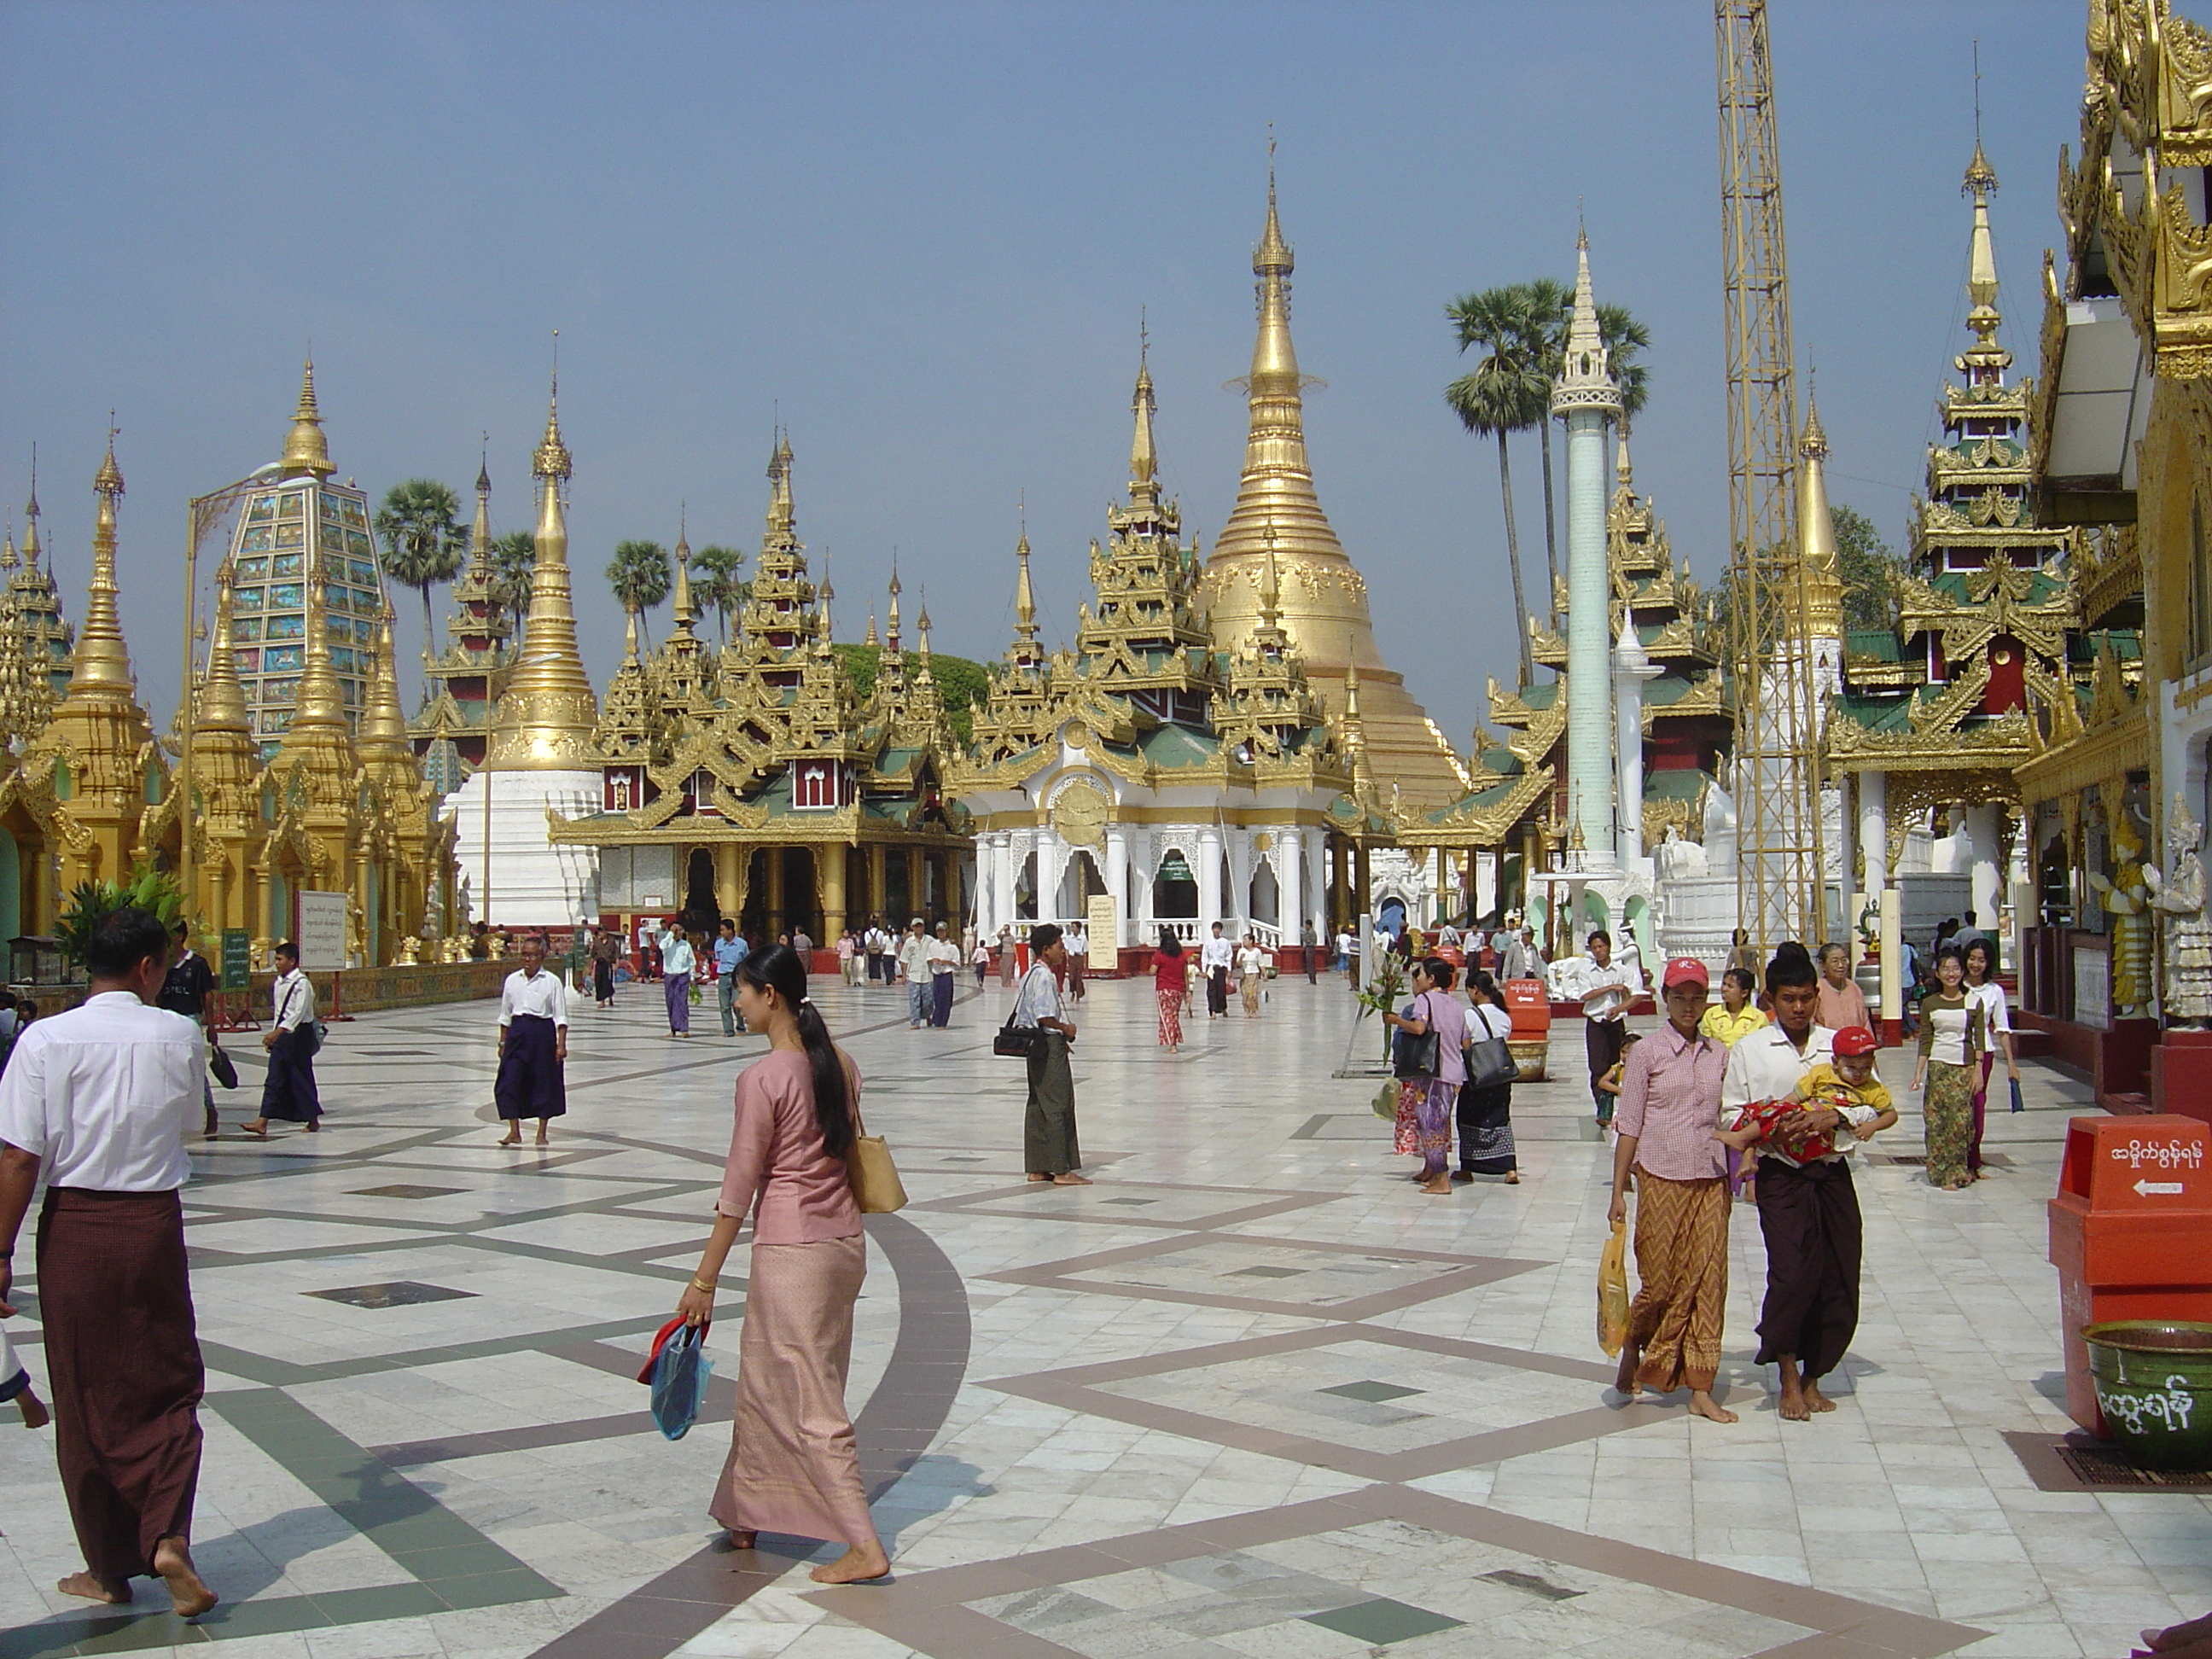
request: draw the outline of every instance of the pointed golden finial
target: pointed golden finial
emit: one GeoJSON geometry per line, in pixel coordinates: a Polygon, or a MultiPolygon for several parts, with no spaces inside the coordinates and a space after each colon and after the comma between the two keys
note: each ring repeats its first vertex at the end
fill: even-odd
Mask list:
{"type": "Polygon", "coordinates": [[[94,561],[85,620],[78,635],[65,702],[78,702],[89,696],[106,701],[135,701],[135,686],[126,645],[120,625],[116,574],[118,501],[123,493],[123,482],[112,453],[113,431],[111,427],[107,456],[96,475],[94,488],[98,496],[93,544],[94,561]]]}
{"type": "Polygon", "coordinates": [[[869,616],[868,627],[865,642],[869,647],[880,647],[880,641],[878,629],[876,614],[872,607],[869,616]]]}
{"type": "Polygon", "coordinates": [[[1017,548],[1018,568],[1016,602],[1018,632],[1024,644],[1034,644],[1038,629],[1035,621],[1036,611],[1030,566],[1031,550],[1024,524],[1017,548]]]}
{"type": "Polygon", "coordinates": [[[251,720],[241,684],[236,676],[234,650],[233,599],[227,564],[218,570],[216,624],[199,694],[194,726],[196,737],[216,732],[250,735],[251,720]]]}
{"type": "Polygon", "coordinates": [[[1808,418],[1797,447],[1799,457],[1798,502],[1799,558],[1806,626],[1813,639],[1841,639],[1843,631],[1843,596],[1839,551],[1825,485],[1824,464],[1831,451],[1818,416],[1816,398],[1808,398],[1808,418]]]}
{"type": "Polygon", "coordinates": [[[690,634],[696,615],[688,570],[690,550],[688,542],[688,503],[679,507],[679,533],[675,548],[675,577],[672,600],[672,612],[677,633],[690,634]]]}
{"type": "Polygon", "coordinates": [[[563,442],[558,422],[557,400],[557,361],[551,377],[548,421],[544,436],[533,456],[533,474],[540,479],[566,482],[572,475],[572,454],[563,442]]]}
{"type": "Polygon", "coordinates": [[[20,562],[13,532],[13,514],[8,515],[4,544],[0,544],[0,568],[11,571],[20,567],[20,562]]]}
{"type": "Polygon", "coordinates": [[[919,642],[919,653],[926,663],[930,656],[929,635],[932,624],[927,612],[925,586],[921,591],[920,613],[917,618],[917,626],[919,642]]]}
{"type": "Polygon", "coordinates": [[[832,605],[834,588],[830,578],[830,550],[825,544],[820,555],[823,579],[817,592],[816,639],[816,654],[826,658],[831,654],[833,637],[832,605]]]}
{"type": "Polygon", "coordinates": [[[1133,395],[1134,425],[1131,458],[1130,486],[1133,498],[1156,499],[1157,454],[1153,428],[1157,405],[1148,366],[1148,332],[1140,310],[1140,353],[1139,368],[1133,395]]]}
{"type": "Polygon", "coordinates": [[[37,568],[41,547],[39,526],[41,512],[36,492],[37,448],[34,441],[31,448],[29,496],[25,508],[26,527],[22,552],[25,565],[34,571],[37,568]]]}
{"type": "Polygon", "coordinates": [[[349,733],[342,689],[334,670],[328,641],[326,596],[320,580],[310,580],[306,584],[307,605],[305,659],[291,725],[284,734],[283,747],[291,750],[314,748],[328,742],[333,734],[349,733]]]}
{"type": "Polygon", "coordinates": [[[122,495],[125,492],[124,480],[117,465],[114,451],[114,440],[120,431],[113,421],[114,411],[111,410],[106,456],[95,476],[94,485],[96,493],[112,498],[122,495]]]}
{"type": "Polygon", "coordinates": [[[1254,253],[1254,273],[1264,279],[1289,276],[1294,268],[1293,252],[1282,235],[1278,215],[1275,168],[1275,140],[1271,122],[1268,143],[1268,202],[1267,219],[1262,240],[1254,253]]]}
{"type": "Polygon", "coordinates": [[[406,762],[413,757],[397,683],[393,607],[387,595],[381,609],[378,641],[356,735],[357,750],[362,758],[389,762],[406,762]]]}
{"type": "Polygon", "coordinates": [[[282,473],[286,477],[306,473],[324,478],[336,471],[329,458],[316,397],[312,356],[305,362],[300,395],[294,421],[280,462],[282,473]]]}
{"type": "Polygon", "coordinates": [[[898,574],[896,550],[894,547],[891,572],[888,586],[888,601],[885,637],[887,649],[896,652],[900,648],[902,635],[900,598],[902,589],[898,574]]]}
{"type": "Polygon", "coordinates": [[[627,610],[625,661],[635,665],[639,659],[638,612],[634,609],[627,610]]]}

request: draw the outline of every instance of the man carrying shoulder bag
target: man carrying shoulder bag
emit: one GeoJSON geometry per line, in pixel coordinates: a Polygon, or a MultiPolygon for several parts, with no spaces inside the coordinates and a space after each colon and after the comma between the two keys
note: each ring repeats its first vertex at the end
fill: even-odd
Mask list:
{"type": "Polygon", "coordinates": [[[1077,1172],[1080,1166],[1069,1048],[1078,1028],[1064,1018],[1058,977],[1068,960],[1060,927],[1047,922],[1033,929],[1029,941],[1034,961],[1022,981],[1009,1025],[1013,1030],[1035,1030],[1038,1034],[1027,1048],[1028,1093],[1025,1113],[1024,1158],[1029,1181],[1073,1186],[1092,1184],[1077,1172]]]}

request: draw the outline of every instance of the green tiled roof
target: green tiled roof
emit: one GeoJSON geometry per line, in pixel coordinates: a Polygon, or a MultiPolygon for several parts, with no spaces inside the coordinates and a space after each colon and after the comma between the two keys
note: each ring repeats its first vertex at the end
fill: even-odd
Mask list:
{"type": "Polygon", "coordinates": [[[1220,750],[1218,740],[1201,737],[1177,726],[1167,723],[1140,737],[1137,746],[1148,763],[1167,769],[1206,763],[1220,750]]]}
{"type": "Polygon", "coordinates": [[[1902,646],[1894,631],[1888,629],[1852,629],[1847,630],[1844,641],[1847,656],[1891,663],[1902,662],[1902,646]]]}
{"type": "Polygon", "coordinates": [[[1648,800],[1693,801],[1712,780],[1707,773],[1695,769],[1668,769],[1647,772],[1644,782],[1644,799],[1648,800]]]}
{"type": "Polygon", "coordinates": [[[1521,701],[1530,709],[1543,710],[1551,708],[1556,702],[1561,681],[1555,680],[1549,683],[1523,688],[1520,693],[1521,701]]]}

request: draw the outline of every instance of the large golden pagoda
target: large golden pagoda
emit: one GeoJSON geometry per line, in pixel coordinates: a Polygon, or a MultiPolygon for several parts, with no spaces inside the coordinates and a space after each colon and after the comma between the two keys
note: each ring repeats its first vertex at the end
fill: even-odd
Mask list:
{"type": "Polygon", "coordinates": [[[532,459],[540,495],[531,599],[521,650],[496,704],[485,766],[492,771],[581,771],[592,769],[588,755],[598,713],[595,696],[580,659],[572,602],[563,495],[571,471],[571,458],[559,428],[556,385],[550,402],[546,432],[532,459]]]}
{"type": "Polygon", "coordinates": [[[1271,547],[1279,572],[1279,623],[1331,715],[1342,714],[1348,672],[1358,667],[1368,747],[1376,769],[1392,779],[1407,805],[1440,806],[1462,794],[1469,781],[1447,742],[1382,659],[1373,634],[1365,582],[1343,549],[1316,496],[1303,430],[1302,380],[1289,328],[1289,294],[1294,257],[1280,230],[1272,171],[1266,227],[1252,263],[1257,283],[1258,327],[1248,386],[1250,427],[1238,498],[1200,579],[1197,599],[1218,647],[1226,649],[1249,638],[1261,619],[1263,573],[1271,547]]]}

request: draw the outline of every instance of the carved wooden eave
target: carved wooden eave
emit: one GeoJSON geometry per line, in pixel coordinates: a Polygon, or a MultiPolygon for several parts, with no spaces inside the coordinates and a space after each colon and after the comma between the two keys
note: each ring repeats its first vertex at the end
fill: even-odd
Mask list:
{"type": "Polygon", "coordinates": [[[1564,668],[1567,659],[1567,644],[1560,635],[1537,623],[1532,617],[1530,623],[1532,659],[1538,665],[1556,669],[1564,668]]]}
{"type": "Polygon", "coordinates": [[[69,756],[66,750],[41,751],[40,758],[44,763],[27,773],[22,764],[9,767],[0,781],[0,813],[18,806],[40,830],[81,857],[90,854],[96,846],[93,836],[68,812],[66,804],[57,796],[53,785],[53,760],[69,756]]]}
{"type": "MultiPolygon", "coordinates": [[[[1393,815],[1396,841],[1402,846],[1460,849],[1495,847],[1504,843],[1510,832],[1551,791],[1554,775],[1550,767],[1538,767],[1511,779],[1513,787],[1501,800],[1479,806],[1466,799],[1432,816],[1404,811],[1393,815]]],[[[1475,793],[1509,781],[1491,773],[1477,773],[1475,793]]]]}
{"type": "Polygon", "coordinates": [[[1525,727],[1534,716],[1534,712],[1522,700],[1518,690],[1506,689],[1492,676],[1486,679],[1486,690],[1492,720],[1499,725],[1510,727],[1525,727]]]}

